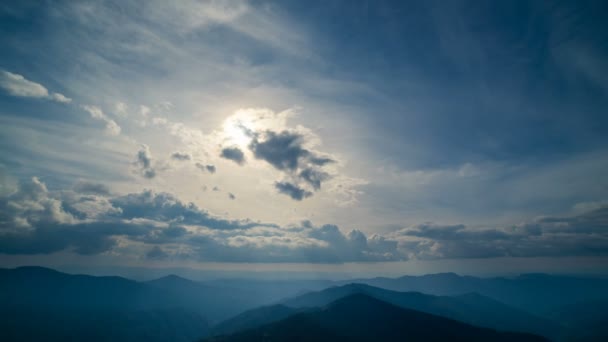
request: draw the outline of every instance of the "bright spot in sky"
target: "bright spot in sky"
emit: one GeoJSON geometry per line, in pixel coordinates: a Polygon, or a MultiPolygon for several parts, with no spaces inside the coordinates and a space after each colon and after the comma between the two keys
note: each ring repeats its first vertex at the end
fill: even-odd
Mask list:
{"type": "Polygon", "coordinates": [[[244,115],[233,115],[225,120],[223,124],[223,129],[226,140],[235,145],[241,147],[246,147],[250,142],[253,137],[252,135],[256,129],[256,125],[251,117],[244,115]]]}

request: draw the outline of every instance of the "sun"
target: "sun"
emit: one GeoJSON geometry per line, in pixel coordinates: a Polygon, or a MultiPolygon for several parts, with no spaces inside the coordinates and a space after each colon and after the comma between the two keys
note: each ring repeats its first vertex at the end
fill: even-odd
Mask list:
{"type": "Polygon", "coordinates": [[[256,128],[256,125],[252,117],[248,115],[237,115],[239,114],[228,117],[223,124],[223,129],[224,137],[228,142],[240,147],[246,147],[250,143],[252,139],[252,135],[256,128]]]}

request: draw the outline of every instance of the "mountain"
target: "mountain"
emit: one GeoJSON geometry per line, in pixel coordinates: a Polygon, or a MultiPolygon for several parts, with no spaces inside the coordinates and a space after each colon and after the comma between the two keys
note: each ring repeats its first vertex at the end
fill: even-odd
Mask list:
{"type": "Polygon", "coordinates": [[[276,302],[286,297],[292,296],[298,293],[306,292],[310,289],[321,289],[326,287],[331,283],[327,281],[305,280],[271,280],[221,279],[203,282],[197,282],[174,275],[170,275],[144,283],[154,288],[171,292],[173,303],[182,307],[195,308],[207,317],[212,325],[250,309],[276,302]]]}
{"type": "Polygon", "coordinates": [[[334,301],[322,309],[296,314],[277,322],[254,329],[241,332],[231,335],[211,338],[206,341],[225,341],[229,342],[246,341],[406,341],[437,341],[441,340],[464,341],[545,341],[543,337],[522,333],[500,332],[490,329],[480,328],[453,320],[409,309],[404,309],[363,294],[354,294],[334,301]]]}
{"type": "Polygon", "coordinates": [[[191,341],[205,336],[208,329],[207,319],[196,310],[176,306],[173,297],[170,292],[120,277],[97,277],[82,275],[71,275],[40,267],[22,267],[15,269],[0,269],[0,329],[4,341],[64,340],[115,341],[191,341]]]}
{"type": "Polygon", "coordinates": [[[271,305],[249,310],[223,322],[213,327],[212,327],[210,335],[214,336],[231,334],[236,332],[255,328],[270,323],[278,321],[300,312],[306,311],[308,309],[301,309],[293,308],[282,305],[271,305]]]}
{"type": "Polygon", "coordinates": [[[333,287],[317,292],[313,292],[287,300],[282,303],[287,306],[296,308],[307,307],[321,307],[341,298],[354,294],[364,294],[400,307],[437,315],[484,327],[509,331],[517,331],[533,333],[552,338],[560,336],[562,327],[550,320],[541,318],[486,297],[476,294],[469,294],[455,297],[427,295],[417,292],[399,292],[382,289],[363,284],[350,284],[345,286],[333,287]]]}
{"type": "Polygon", "coordinates": [[[212,323],[219,322],[229,317],[231,317],[245,310],[268,303],[246,291],[235,291],[231,289],[208,285],[203,283],[193,281],[173,275],[168,276],[144,283],[152,288],[168,292],[171,296],[172,305],[196,310],[205,316],[212,323]]]}
{"type": "Polygon", "coordinates": [[[547,313],[548,317],[561,322],[567,328],[567,339],[581,341],[608,341],[608,300],[595,300],[597,301],[582,302],[574,304],[570,304],[559,308],[554,309],[547,313]]]}
{"type": "Polygon", "coordinates": [[[602,278],[564,276],[541,274],[527,274],[512,278],[480,278],[469,276],[462,276],[452,273],[442,273],[420,276],[405,276],[397,278],[388,278],[382,277],[367,279],[360,279],[338,282],[334,285],[343,285],[354,282],[395,291],[414,291],[437,295],[458,295],[475,292],[526,311],[541,315],[554,308],[575,303],[600,299],[608,299],[608,279],[602,278]]]}

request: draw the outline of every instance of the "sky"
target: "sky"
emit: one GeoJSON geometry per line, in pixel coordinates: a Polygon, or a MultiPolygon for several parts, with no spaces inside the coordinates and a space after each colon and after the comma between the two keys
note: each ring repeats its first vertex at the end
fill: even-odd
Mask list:
{"type": "Polygon", "coordinates": [[[605,23],[606,1],[179,1],[24,1],[0,3],[0,268],[34,264],[59,267],[69,265],[87,269],[121,267],[184,267],[219,270],[271,270],[381,274],[425,273],[438,271],[479,272],[587,272],[608,274],[608,28],[605,23]]]}

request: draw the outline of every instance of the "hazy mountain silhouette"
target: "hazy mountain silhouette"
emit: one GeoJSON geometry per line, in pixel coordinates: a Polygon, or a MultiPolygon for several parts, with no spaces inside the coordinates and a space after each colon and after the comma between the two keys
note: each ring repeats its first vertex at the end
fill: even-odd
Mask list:
{"type": "Polygon", "coordinates": [[[471,324],[500,330],[528,332],[537,334],[552,338],[560,336],[562,327],[552,321],[538,317],[521,310],[513,308],[490,298],[475,294],[470,294],[454,297],[429,295],[416,292],[397,292],[361,284],[351,284],[343,286],[330,288],[317,292],[313,292],[284,301],[283,304],[290,307],[320,307],[328,304],[340,298],[359,293],[367,295],[403,308],[411,309],[457,320],[471,324]]]}
{"type": "Polygon", "coordinates": [[[608,324],[605,312],[608,287],[605,279],[528,275],[511,279],[463,277],[452,274],[442,274],[414,277],[364,279],[363,281],[394,288],[421,288],[427,286],[423,291],[432,293],[445,292],[452,296],[441,296],[407,292],[398,292],[361,284],[352,284],[327,288],[333,284],[343,283],[320,280],[257,280],[235,279],[198,282],[172,275],[145,282],[139,282],[119,277],[99,277],[84,275],[72,275],[40,267],[22,267],[14,269],[0,269],[0,327],[3,340],[106,340],[187,341],[208,336],[209,331],[226,334],[279,321],[291,316],[300,314],[302,309],[318,308],[353,294],[362,293],[401,307],[441,316],[477,326],[509,331],[531,332],[548,337],[605,337],[608,324]],[[520,307],[531,307],[537,315],[526,312],[520,307]],[[567,334],[561,335],[562,325],[554,322],[564,323],[567,334]],[[533,304],[522,304],[528,298],[533,304]],[[301,295],[307,289],[316,290],[301,295]],[[475,290],[483,295],[470,293],[475,290]]]}
{"type": "Polygon", "coordinates": [[[323,309],[293,315],[283,320],[254,329],[230,335],[211,338],[207,341],[407,341],[545,341],[543,337],[522,333],[500,332],[490,329],[477,327],[446,318],[412,310],[400,308],[364,294],[354,294],[334,301],[323,309]]]}
{"type": "Polygon", "coordinates": [[[608,299],[608,279],[598,278],[575,277],[540,274],[527,274],[512,278],[480,278],[468,276],[462,276],[452,273],[441,273],[421,276],[405,276],[397,278],[386,278],[382,277],[367,279],[359,279],[335,283],[339,285],[355,282],[396,291],[414,291],[437,295],[446,295],[451,296],[475,292],[536,314],[543,314],[554,308],[575,303],[600,299],[608,299]]]}
{"type": "Polygon", "coordinates": [[[174,306],[194,309],[207,317],[211,323],[220,321],[237,314],[245,310],[268,303],[265,300],[244,291],[235,291],[231,289],[213,286],[198,282],[193,281],[173,275],[170,275],[144,283],[152,288],[164,290],[170,293],[172,302],[174,306]]]}
{"type": "Polygon", "coordinates": [[[0,269],[0,326],[3,341],[66,340],[110,341],[190,341],[206,335],[208,328],[207,320],[198,312],[174,306],[172,298],[169,293],[121,277],[97,277],[82,275],[70,275],[39,267],[23,267],[10,270],[0,269]]]}

